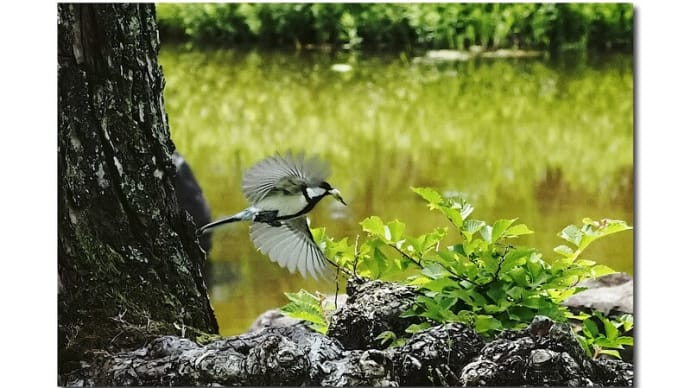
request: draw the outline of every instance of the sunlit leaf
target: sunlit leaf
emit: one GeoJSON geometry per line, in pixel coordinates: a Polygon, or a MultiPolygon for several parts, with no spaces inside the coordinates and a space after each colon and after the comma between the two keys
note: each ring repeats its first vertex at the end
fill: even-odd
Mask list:
{"type": "Polygon", "coordinates": [[[574,225],[569,225],[563,229],[559,234],[560,237],[573,244],[579,247],[580,241],[582,238],[582,232],[574,225]]]}
{"type": "Polygon", "coordinates": [[[630,346],[634,346],[634,341],[633,337],[627,336],[620,336],[616,338],[617,343],[618,343],[621,345],[630,346]]]}
{"type": "Polygon", "coordinates": [[[372,216],[367,218],[360,222],[363,230],[364,231],[373,235],[381,238],[385,238],[385,234],[384,225],[383,221],[377,216],[372,216]]]}
{"type": "Polygon", "coordinates": [[[480,230],[480,234],[484,240],[484,241],[488,242],[492,242],[492,226],[486,225],[484,225],[480,230]]]}
{"type": "Polygon", "coordinates": [[[466,202],[463,201],[462,203],[458,205],[457,202],[454,208],[459,208],[460,210],[460,214],[463,220],[467,219],[472,212],[473,212],[474,208],[470,203],[466,202]]]}
{"type": "Polygon", "coordinates": [[[592,267],[592,269],[594,273],[594,277],[599,277],[610,274],[618,272],[607,266],[602,264],[597,264],[592,267]]]}
{"type": "Polygon", "coordinates": [[[505,231],[518,219],[517,218],[513,219],[501,219],[496,221],[493,225],[491,231],[491,242],[495,242],[504,237],[505,231]]]}
{"type": "Polygon", "coordinates": [[[432,204],[439,204],[444,200],[442,195],[435,190],[428,188],[419,188],[411,187],[412,191],[419,195],[429,203],[432,204]]]}
{"type": "Polygon", "coordinates": [[[632,315],[630,314],[622,314],[618,319],[619,322],[622,323],[623,327],[623,331],[626,332],[632,329],[634,323],[634,319],[632,315]]]}
{"type": "Polygon", "coordinates": [[[485,224],[485,223],[486,222],[478,220],[473,219],[469,220],[466,220],[463,225],[462,231],[463,235],[467,238],[471,238],[471,236],[482,228],[485,224]]]}
{"type": "Polygon", "coordinates": [[[292,318],[303,320],[309,323],[310,327],[319,332],[325,334],[328,328],[328,324],[325,319],[321,304],[321,299],[303,289],[296,293],[285,293],[286,296],[291,302],[279,309],[286,315],[292,318]]]}
{"type": "Polygon", "coordinates": [[[505,235],[508,237],[516,237],[522,235],[532,234],[535,232],[531,230],[524,224],[519,224],[517,225],[512,226],[506,230],[505,235]]]}
{"type": "Polygon", "coordinates": [[[554,251],[555,252],[564,256],[569,257],[574,253],[572,249],[569,247],[565,245],[559,245],[553,249],[554,251]]]}
{"type": "Polygon", "coordinates": [[[458,282],[454,281],[447,277],[441,277],[429,281],[423,284],[423,288],[428,290],[440,292],[459,288],[458,282]]]}
{"type": "Polygon", "coordinates": [[[402,236],[405,230],[405,224],[397,220],[393,220],[395,221],[390,222],[387,224],[390,234],[390,240],[394,241],[398,241],[402,239],[402,236]]]}

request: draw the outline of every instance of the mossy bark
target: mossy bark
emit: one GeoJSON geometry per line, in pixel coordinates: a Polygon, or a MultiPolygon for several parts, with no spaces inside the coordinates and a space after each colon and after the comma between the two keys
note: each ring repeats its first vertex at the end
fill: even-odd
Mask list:
{"type": "Polygon", "coordinates": [[[170,156],[174,150],[163,105],[164,78],[157,60],[159,43],[154,4],[58,4],[58,266],[59,276],[58,307],[59,367],[62,374],[77,366],[77,361],[88,359],[89,351],[118,350],[142,346],[146,340],[164,334],[188,336],[201,332],[217,333],[218,328],[201,272],[205,255],[198,245],[191,220],[178,206],[173,181],[175,169],[170,156]]]}

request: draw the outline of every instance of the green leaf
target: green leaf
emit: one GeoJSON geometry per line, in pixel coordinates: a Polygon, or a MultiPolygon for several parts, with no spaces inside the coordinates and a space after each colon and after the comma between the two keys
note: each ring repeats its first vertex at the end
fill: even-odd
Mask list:
{"type": "Polygon", "coordinates": [[[513,286],[513,287],[506,291],[506,294],[512,298],[516,300],[522,298],[525,292],[525,289],[521,287],[515,286],[513,286]]]}
{"type": "Polygon", "coordinates": [[[456,322],[461,322],[470,325],[472,325],[474,321],[475,314],[470,311],[465,310],[461,310],[455,315],[454,320],[456,322]]]}
{"type": "Polygon", "coordinates": [[[383,345],[388,342],[392,342],[396,340],[397,336],[394,332],[390,331],[385,331],[381,333],[376,337],[375,336],[375,340],[379,340],[382,345],[383,345]]]}
{"type": "Polygon", "coordinates": [[[569,225],[560,232],[559,236],[569,242],[570,242],[578,247],[582,238],[582,232],[574,225],[569,225]]]}
{"type": "Polygon", "coordinates": [[[484,333],[502,329],[503,327],[502,323],[497,319],[491,316],[485,315],[477,315],[475,318],[475,330],[479,333],[484,333]]]}
{"type": "Polygon", "coordinates": [[[487,300],[481,292],[479,292],[475,289],[469,289],[471,290],[467,290],[467,295],[471,298],[473,307],[474,306],[480,307],[489,303],[487,300]]]}
{"type": "Polygon", "coordinates": [[[459,284],[446,276],[443,276],[427,282],[423,284],[422,288],[432,291],[440,292],[446,290],[450,290],[459,288],[459,284]]]}
{"type": "Polygon", "coordinates": [[[421,276],[414,275],[409,278],[408,279],[407,284],[413,286],[420,286],[422,287],[426,284],[433,280],[423,276],[421,276]]]}
{"type": "Polygon", "coordinates": [[[460,210],[460,214],[463,220],[467,219],[468,216],[473,212],[474,208],[471,204],[468,203],[463,201],[464,202],[460,204],[453,207],[455,208],[459,208],[460,210]]]}
{"type": "Polygon", "coordinates": [[[488,242],[492,242],[492,226],[486,225],[484,225],[480,230],[480,234],[484,240],[484,241],[488,242]]]}
{"type": "Polygon", "coordinates": [[[402,239],[402,236],[405,230],[405,224],[397,220],[388,223],[387,226],[390,233],[391,238],[389,239],[392,241],[398,241],[402,239]]]}
{"type": "Polygon", "coordinates": [[[437,263],[427,263],[421,271],[421,274],[431,279],[445,278],[449,280],[447,277],[449,273],[443,266],[437,263]]]}
{"type": "Polygon", "coordinates": [[[600,221],[594,221],[589,218],[585,218],[583,221],[585,231],[589,232],[590,231],[594,232],[597,236],[604,236],[615,233],[627,230],[631,230],[633,228],[621,220],[603,219],[600,221]]]}
{"type": "Polygon", "coordinates": [[[486,293],[495,303],[499,303],[501,301],[505,301],[507,295],[503,288],[503,284],[499,283],[494,283],[489,286],[489,287],[486,292],[486,293]]]}
{"type": "Polygon", "coordinates": [[[422,197],[424,199],[430,204],[438,204],[443,203],[444,199],[442,195],[436,191],[430,188],[417,188],[411,187],[411,190],[422,197]]]}
{"type": "Polygon", "coordinates": [[[600,334],[598,337],[594,338],[594,340],[592,341],[594,345],[598,346],[600,348],[623,349],[623,345],[619,344],[617,340],[617,339],[612,340],[607,338],[600,334]]]}
{"type": "MultiPolygon", "coordinates": [[[[457,298],[447,297],[443,296],[443,297],[438,298],[438,304],[439,308],[443,310],[448,311],[456,304],[458,300],[457,298]]],[[[439,297],[440,296],[445,294],[439,293],[439,297]]]]}
{"type": "Polygon", "coordinates": [[[572,256],[574,252],[571,248],[565,245],[559,245],[553,249],[554,251],[555,252],[563,256],[568,257],[572,256]]]}
{"type": "Polygon", "coordinates": [[[584,226],[580,229],[571,224],[561,231],[560,236],[575,245],[579,250],[573,254],[576,255],[583,250],[594,241],[607,235],[623,231],[633,229],[623,221],[617,220],[604,219],[600,221],[594,221],[586,217],[583,221],[584,226]]]}
{"type": "Polygon", "coordinates": [[[619,359],[621,359],[620,353],[616,350],[608,349],[600,349],[598,352],[598,354],[604,354],[615,357],[619,359]]]}
{"type": "Polygon", "coordinates": [[[325,227],[320,227],[322,228],[315,228],[311,229],[311,232],[315,242],[318,244],[322,241],[326,239],[325,227]]]}
{"type": "Polygon", "coordinates": [[[606,338],[610,340],[614,340],[618,337],[619,333],[618,328],[605,316],[599,311],[595,310],[593,313],[602,323],[604,325],[605,333],[606,338]]]}
{"type": "Polygon", "coordinates": [[[465,232],[469,233],[470,237],[472,235],[481,229],[485,224],[485,223],[486,222],[478,220],[473,219],[469,220],[466,220],[463,225],[462,231],[465,232]]]}
{"type": "Polygon", "coordinates": [[[593,267],[594,277],[598,277],[618,272],[607,266],[605,265],[599,264],[594,266],[593,267]]]}
{"type": "Polygon", "coordinates": [[[576,315],[569,311],[567,312],[566,313],[566,318],[568,319],[572,319],[582,321],[586,319],[591,318],[591,315],[583,312],[580,312],[576,315]]]}
{"type": "Polygon", "coordinates": [[[320,298],[302,289],[297,293],[285,293],[286,296],[291,302],[279,309],[286,315],[293,318],[303,320],[309,323],[310,327],[319,332],[325,334],[328,328],[328,324],[324,316],[324,312],[322,311],[320,298]]]}
{"type": "Polygon", "coordinates": [[[483,308],[484,312],[491,314],[494,314],[502,312],[507,310],[508,306],[504,303],[500,303],[502,304],[489,304],[484,306],[483,308]]]}
{"type": "Polygon", "coordinates": [[[446,228],[437,228],[430,233],[424,234],[418,237],[420,244],[418,252],[422,254],[432,249],[435,249],[443,238],[446,236],[446,228]]]}
{"type": "Polygon", "coordinates": [[[413,334],[423,330],[425,330],[431,327],[431,324],[428,322],[423,322],[419,324],[412,324],[405,329],[405,332],[408,333],[413,334]]]}
{"type": "Polygon", "coordinates": [[[442,213],[448,218],[455,227],[460,228],[462,227],[463,223],[463,218],[461,214],[457,209],[441,208],[442,213]]]}
{"type": "Polygon", "coordinates": [[[385,239],[385,231],[384,224],[380,217],[376,216],[372,216],[367,218],[360,222],[360,224],[362,227],[363,231],[380,238],[385,239]]]}
{"type": "Polygon", "coordinates": [[[528,287],[530,284],[530,280],[524,268],[518,267],[516,267],[511,270],[508,273],[515,283],[523,287],[528,287]]]}
{"type": "Polygon", "coordinates": [[[591,346],[591,345],[586,337],[577,334],[576,338],[585,352],[588,358],[589,357],[593,357],[591,346]]]}
{"type": "Polygon", "coordinates": [[[531,249],[526,249],[515,249],[508,252],[504,257],[499,274],[503,275],[504,274],[510,271],[514,268],[524,266],[527,262],[527,258],[532,254],[533,250],[531,249]]]}
{"type": "Polygon", "coordinates": [[[616,340],[618,344],[623,345],[630,346],[634,346],[634,341],[633,337],[627,336],[619,336],[616,340]]]}
{"type": "Polygon", "coordinates": [[[591,338],[595,338],[599,335],[599,331],[597,326],[595,322],[590,319],[587,319],[583,321],[583,327],[582,325],[583,332],[587,337],[591,338]]]}
{"type": "Polygon", "coordinates": [[[611,340],[615,340],[618,338],[619,334],[618,330],[609,319],[604,319],[603,321],[605,332],[606,338],[610,339],[611,340]]]}
{"type": "Polygon", "coordinates": [[[513,306],[508,308],[508,316],[512,319],[522,322],[529,322],[533,319],[536,314],[535,310],[522,306],[513,306]]]}
{"type": "Polygon", "coordinates": [[[617,320],[617,321],[623,325],[623,331],[626,332],[632,329],[632,328],[634,324],[634,319],[632,315],[630,314],[624,314],[620,316],[619,316],[617,320]]]}
{"type": "Polygon", "coordinates": [[[507,229],[505,233],[506,237],[510,237],[510,238],[519,236],[521,235],[532,234],[535,232],[531,230],[524,224],[520,224],[518,225],[514,225],[507,229]]]}
{"type": "Polygon", "coordinates": [[[378,247],[373,248],[373,254],[369,263],[369,268],[376,271],[375,273],[377,277],[386,272],[388,265],[388,259],[378,247]]]}
{"type": "Polygon", "coordinates": [[[426,200],[430,209],[441,211],[457,228],[462,228],[464,220],[469,216],[473,210],[473,206],[463,201],[459,202],[449,199],[444,198],[441,194],[434,190],[429,188],[410,188],[416,193],[426,200]]]}
{"type": "Polygon", "coordinates": [[[518,219],[517,218],[513,219],[501,219],[496,221],[492,227],[491,234],[491,242],[495,242],[504,237],[505,231],[518,219]]]}

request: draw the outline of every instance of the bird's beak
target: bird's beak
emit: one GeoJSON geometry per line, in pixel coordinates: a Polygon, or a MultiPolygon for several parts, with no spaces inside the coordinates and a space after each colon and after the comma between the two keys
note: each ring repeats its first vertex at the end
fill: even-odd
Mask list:
{"type": "Polygon", "coordinates": [[[347,206],[340,193],[337,189],[332,189],[327,192],[339,201],[344,205],[347,206]]]}

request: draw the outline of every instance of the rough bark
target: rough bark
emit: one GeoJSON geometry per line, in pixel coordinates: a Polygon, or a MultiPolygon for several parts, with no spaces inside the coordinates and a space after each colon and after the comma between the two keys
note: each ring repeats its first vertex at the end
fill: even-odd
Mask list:
{"type": "MultiPolygon", "coordinates": [[[[621,361],[587,359],[567,323],[555,323],[545,317],[537,317],[528,328],[518,331],[508,331],[488,343],[469,327],[459,323],[440,325],[415,333],[403,346],[384,349],[373,349],[370,344],[358,349],[348,349],[336,339],[311,331],[304,324],[294,323],[279,327],[271,327],[202,345],[176,336],[159,338],[134,351],[99,355],[94,362],[68,376],[68,383],[76,385],[224,385],[395,386],[448,385],[480,386],[631,386],[633,382],[633,366],[621,361]]],[[[398,305],[407,303],[412,299],[401,292],[390,292],[398,286],[382,282],[361,283],[350,281],[347,304],[334,313],[334,320],[358,310],[360,321],[369,321],[366,327],[384,327],[385,315],[373,314],[381,307],[364,303],[372,293],[391,295],[391,303],[398,305]]]]}
{"type": "Polygon", "coordinates": [[[174,146],[170,139],[167,119],[163,106],[164,77],[157,61],[159,43],[153,4],[58,4],[58,260],[59,282],[58,298],[59,368],[63,374],[88,359],[87,350],[94,349],[111,351],[141,346],[147,338],[162,334],[190,336],[204,332],[217,333],[217,325],[201,273],[201,266],[205,259],[194,234],[194,226],[187,214],[179,209],[173,183],[175,168],[171,158],[174,146]]]}
{"type": "Polygon", "coordinates": [[[404,331],[410,324],[421,323],[420,318],[411,318],[403,319],[399,316],[413,305],[415,294],[412,287],[400,284],[352,278],[347,284],[348,303],[344,305],[337,315],[333,316],[329,326],[328,335],[339,340],[348,349],[381,349],[387,347],[375,338],[384,331],[390,331],[398,335],[404,335],[404,331]]]}

